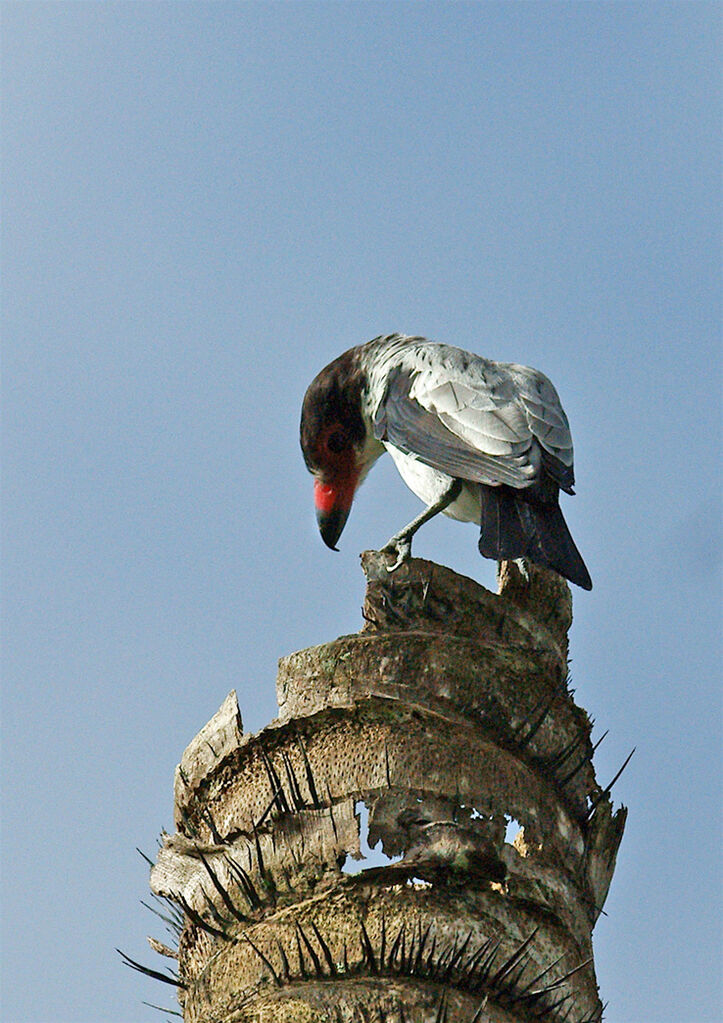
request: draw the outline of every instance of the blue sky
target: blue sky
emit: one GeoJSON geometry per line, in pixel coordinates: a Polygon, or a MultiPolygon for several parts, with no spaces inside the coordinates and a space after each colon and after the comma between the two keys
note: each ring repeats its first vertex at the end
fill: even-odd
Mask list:
{"type": "MultiPolygon", "coordinates": [[[[278,656],[359,628],[363,584],[357,552],[380,544],[419,509],[390,464],[378,464],[360,493],[337,556],[321,546],[297,438],[300,398],[317,369],[346,348],[389,330],[417,333],[541,369],[553,379],[569,414],[576,445],[577,495],[563,509],[596,584],[590,595],[576,590],[571,669],[578,699],[610,734],[597,753],[599,777],[607,783],[634,744],[638,751],[614,792],[631,810],[612,891],[595,936],[598,975],[611,1023],[720,1019],[720,598],[720,6],[692,3],[467,3],[140,4],[2,4],[3,212],[2,267],[4,423],[2,782],[3,1019],[10,1023],[141,1023],[161,1017],[140,1002],[170,1003],[159,986],[121,967],[114,946],[148,962],[147,871],[134,846],[152,853],[160,827],[172,828],[172,772],[185,745],[236,687],[247,729],[258,730],[275,715],[274,680],[278,656]]],[[[494,566],[477,556],[474,529],[445,520],[426,526],[414,549],[493,586],[494,566]]]]}

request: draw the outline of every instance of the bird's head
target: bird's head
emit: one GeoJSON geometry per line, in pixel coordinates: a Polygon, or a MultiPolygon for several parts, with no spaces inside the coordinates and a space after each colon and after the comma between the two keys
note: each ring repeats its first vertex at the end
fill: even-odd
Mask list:
{"type": "Polygon", "coordinates": [[[314,497],[317,519],[322,539],[327,546],[334,550],[348,517],[356,490],[370,466],[383,449],[373,437],[363,414],[362,395],[367,381],[359,362],[357,349],[352,349],[335,360],[318,374],[307,390],[303,403],[300,430],[301,447],[307,467],[314,476],[314,497]]]}

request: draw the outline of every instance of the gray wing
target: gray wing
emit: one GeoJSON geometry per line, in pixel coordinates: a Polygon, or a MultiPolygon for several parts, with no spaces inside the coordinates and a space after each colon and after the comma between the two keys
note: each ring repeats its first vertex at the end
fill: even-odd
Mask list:
{"type": "Polygon", "coordinates": [[[432,369],[416,373],[413,369],[397,367],[390,373],[384,397],[377,411],[373,432],[378,439],[386,440],[429,465],[454,477],[490,485],[506,484],[517,489],[531,487],[540,480],[541,466],[564,489],[573,492],[572,442],[566,418],[553,387],[545,377],[525,367],[507,366],[484,362],[484,370],[477,367],[462,380],[459,374],[450,374],[450,365],[445,366],[445,380],[439,384],[432,369]]]}
{"type": "Polygon", "coordinates": [[[531,434],[541,447],[545,467],[563,489],[571,493],[574,482],[574,461],[572,437],[567,418],[556,391],[549,379],[538,371],[524,366],[510,365],[505,368],[514,384],[516,391],[525,413],[531,434]]]}

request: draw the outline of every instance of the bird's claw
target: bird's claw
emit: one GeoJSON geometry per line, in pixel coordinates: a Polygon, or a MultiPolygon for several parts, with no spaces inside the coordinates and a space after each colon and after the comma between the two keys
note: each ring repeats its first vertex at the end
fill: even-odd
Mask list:
{"type": "Polygon", "coordinates": [[[382,549],[383,552],[396,553],[397,557],[391,566],[387,565],[387,572],[392,573],[395,571],[403,564],[411,558],[411,539],[404,536],[398,536],[392,538],[382,549]]]}

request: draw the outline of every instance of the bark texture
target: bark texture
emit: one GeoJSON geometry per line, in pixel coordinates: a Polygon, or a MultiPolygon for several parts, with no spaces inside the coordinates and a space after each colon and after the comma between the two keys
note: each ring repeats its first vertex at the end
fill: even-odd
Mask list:
{"type": "Polygon", "coordinates": [[[185,914],[179,947],[179,994],[186,1023],[345,1023],[356,1020],[420,1023],[512,1023],[541,1019],[556,1023],[600,1020],[602,1012],[592,961],[591,931],[607,895],[627,811],[613,807],[594,779],[589,717],[575,705],[567,686],[567,636],[572,609],[569,587],[556,575],[533,569],[526,579],[513,564],[501,566],[499,595],[435,563],[414,559],[390,575],[384,553],[368,552],[361,558],[368,581],[361,632],[281,659],[277,685],[279,717],[257,735],[245,734],[234,692],[184,752],[175,780],[175,835],[166,835],[150,880],[154,893],[172,900],[185,914]],[[370,848],[380,843],[386,863],[349,873],[349,864],[361,857],[361,831],[370,848]]]}

